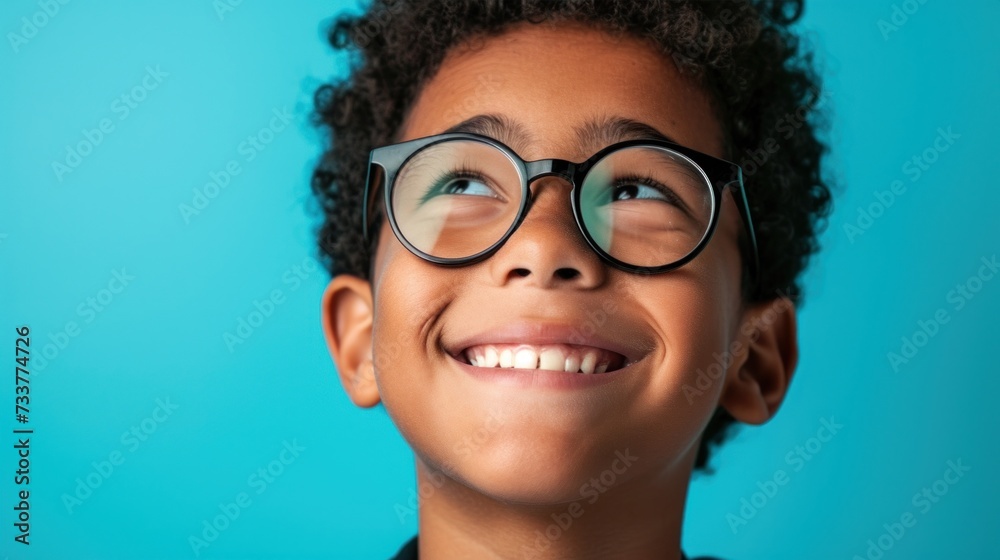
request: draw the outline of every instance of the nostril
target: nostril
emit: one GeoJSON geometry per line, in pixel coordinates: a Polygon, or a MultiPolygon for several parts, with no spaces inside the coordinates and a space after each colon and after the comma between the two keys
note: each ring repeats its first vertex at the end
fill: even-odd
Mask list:
{"type": "Polygon", "coordinates": [[[579,276],[580,272],[573,268],[561,268],[556,271],[556,275],[560,278],[566,280],[570,280],[575,278],[579,276]]]}
{"type": "Polygon", "coordinates": [[[514,274],[520,277],[524,277],[528,276],[531,272],[527,269],[523,268],[517,268],[513,270],[514,274]]]}

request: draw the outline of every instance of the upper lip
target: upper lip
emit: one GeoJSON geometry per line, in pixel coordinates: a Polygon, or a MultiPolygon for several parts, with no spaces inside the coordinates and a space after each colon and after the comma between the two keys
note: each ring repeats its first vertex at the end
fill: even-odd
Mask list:
{"type": "Polygon", "coordinates": [[[443,349],[459,360],[464,350],[477,345],[496,344],[525,344],[538,346],[548,344],[565,344],[589,346],[615,352],[625,357],[625,366],[642,358],[648,350],[639,341],[622,337],[623,330],[610,325],[606,322],[601,325],[592,325],[593,328],[583,329],[586,320],[576,323],[565,323],[546,321],[517,321],[500,324],[486,328],[475,334],[469,335],[453,340],[442,340],[443,349]],[[588,335],[585,331],[595,331],[588,335]]]}

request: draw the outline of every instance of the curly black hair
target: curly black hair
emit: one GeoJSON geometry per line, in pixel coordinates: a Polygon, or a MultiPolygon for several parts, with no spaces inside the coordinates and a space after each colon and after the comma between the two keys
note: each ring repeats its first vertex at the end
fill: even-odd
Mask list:
{"type": "MultiPolygon", "coordinates": [[[[609,32],[648,39],[706,91],[725,133],[725,158],[741,163],[756,230],[761,266],[757,291],[743,295],[750,302],[785,296],[800,304],[802,293],[798,278],[818,246],[817,237],[831,208],[831,189],[821,172],[821,159],[827,148],[819,136],[825,127],[821,89],[811,53],[804,51],[790,26],[802,16],[804,0],[655,0],[374,0],[365,14],[336,16],[327,33],[332,48],[350,53],[351,69],[347,77],[322,86],[315,92],[313,122],[327,132],[328,143],[312,175],[312,187],[325,217],[318,233],[320,255],[332,275],[350,274],[369,279],[375,240],[366,248],[362,234],[361,217],[369,150],[395,141],[406,114],[426,81],[434,75],[449,49],[472,38],[497,35],[516,23],[571,22],[591,25],[609,32]]],[[[707,470],[710,448],[724,442],[735,420],[720,407],[705,428],[695,467],[707,470]]]]}

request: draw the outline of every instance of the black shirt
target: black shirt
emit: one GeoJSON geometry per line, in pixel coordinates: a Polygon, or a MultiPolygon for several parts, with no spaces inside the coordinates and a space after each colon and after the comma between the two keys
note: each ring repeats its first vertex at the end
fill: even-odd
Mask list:
{"type": "MultiPolygon", "coordinates": [[[[419,535],[416,535],[405,544],[391,560],[419,560],[418,555],[418,539],[419,535]]],[[[700,557],[691,560],[715,560],[715,559],[704,557],[700,557]]],[[[682,560],[688,560],[686,556],[682,554],[682,560]]]]}

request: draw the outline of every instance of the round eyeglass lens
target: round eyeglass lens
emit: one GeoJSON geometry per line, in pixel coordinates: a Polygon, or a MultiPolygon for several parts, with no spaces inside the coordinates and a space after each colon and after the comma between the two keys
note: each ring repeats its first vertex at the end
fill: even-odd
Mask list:
{"type": "Polygon", "coordinates": [[[401,168],[396,177],[391,200],[395,220],[404,238],[417,249],[429,255],[444,259],[459,259],[475,255],[487,249],[502,238],[515,221],[521,204],[521,175],[518,167],[505,152],[485,142],[461,139],[440,142],[429,146],[414,154],[401,168]]]}
{"type": "Polygon", "coordinates": [[[714,201],[710,183],[701,169],[685,155],[666,148],[647,146],[635,146],[612,152],[598,162],[586,175],[580,193],[581,212],[586,229],[598,246],[615,259],[634,266],[657,267],[672,264],[688,256],[699,244],[708,232],[714,210],[714,201]]]}

